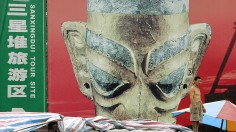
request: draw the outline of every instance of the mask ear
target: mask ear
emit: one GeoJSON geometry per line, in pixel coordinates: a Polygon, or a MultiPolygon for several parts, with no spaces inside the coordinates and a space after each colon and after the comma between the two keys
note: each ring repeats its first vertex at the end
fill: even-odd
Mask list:
{"type": "Polygon", "coordinates": [[[204,23],[200,24],[194,24],[190,26],[190,48],[189,57],[189,61],[187,65],[187,71],[184,73],[186,73],[184,77],[183,84],[187,84],[188,88],[186,88],[185,92],[187,93],[190,86],[188,85],[191,85],[193,80],[197,73],[200,65],[202,61],[204,55],[208,46],[209,42],[211,38],[211,29],[209,25],[204,23]]]}
{"type": "Polygon", "coordinates": [[[85,23],[77,22],[64,22],[62,25],[62,32],[64,39],[66,43],[67,49],[69,53],[70,57],[73,67],[74,72],[76,77],[77,83],[79,84],[80,90],[84,95],[90,99],[92,99],[91,83],[90,79],[90,75],[87,69],[86,62],[86,44],[85,40],[86,36],[86,25],[85,23]]]}

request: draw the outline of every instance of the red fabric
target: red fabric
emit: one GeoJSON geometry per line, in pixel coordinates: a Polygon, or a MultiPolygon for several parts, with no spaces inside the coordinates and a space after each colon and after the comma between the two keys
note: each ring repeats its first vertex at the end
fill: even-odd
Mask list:
{"type": "Polygon", "coordinates": [[[226,101],[218,115],[217,118],[219,118],[232,121],[236,122],[236,106],[233,105],[230,101],[226,101]]]}

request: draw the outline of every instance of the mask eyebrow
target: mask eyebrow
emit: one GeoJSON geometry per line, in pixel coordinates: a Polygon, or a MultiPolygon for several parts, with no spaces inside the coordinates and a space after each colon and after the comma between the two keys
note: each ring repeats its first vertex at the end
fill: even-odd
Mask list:
{"type": "Polygon", "coordinates": [[[135,77],[134,73],[134,69],[128,69],[125,67],[120,65],[115,62],[112,61],[107,57],[103,55],[98,53],[99,52],[94,52],[92,49],[88,48],[87,50],[89,54],[87,54],[87,63],[90,63],[102,70],[115,77],[119,80],[121,80],[125,82],[134,82],[135,77]]]}
{"type": "Polygon", "coordinates": [[[154,69],[159,64],[173,57],[178,54],[182,51],[187,50],[189,46],[188,37],[186,34],[185,36],[172,40],[166,42],[158,49],[156,49],[151,53],[148,66],[148,70],[150,71],[154,69]]]}
{"type": "Polygon", "coordinates": [[[109,39],[105,38],[98,34],[88,29],[87,30],[87,38],[86,36],[87,46],[90,48],[98,52],[99,52],[108,57],[113,61],[114,61],[129,69],[133,66],[133,64],[132,60],[131,55],[128,49],[117,43],[109,39]]]}

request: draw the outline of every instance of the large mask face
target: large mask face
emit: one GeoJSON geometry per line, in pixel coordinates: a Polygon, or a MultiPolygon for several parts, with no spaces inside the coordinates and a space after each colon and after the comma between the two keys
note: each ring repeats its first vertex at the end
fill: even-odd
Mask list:
{"type": "Polygon", "coordinates": [[[96,114],[99,115],[117,119],[129,119],[140,118],[156,120],[163,122],[174,123],[175,119],[171,117],[171,112],[177,109],[180,101],[187,94],[189,86],[192,82],[193,78],[196,74],[210,39],[210,27],[206,24],[197,24],[189,26],[188,15],[188,0],[182,0],[175,2],[175,0],[154,0],[146,1],[134,0],[130,1],[124,0],[88,0],[88,19],[87,24],[76,22],[66,22],[62,25],[63,35],[66,42],[76,77],[82,93],[94,101],[96,109],[96,114]]]}

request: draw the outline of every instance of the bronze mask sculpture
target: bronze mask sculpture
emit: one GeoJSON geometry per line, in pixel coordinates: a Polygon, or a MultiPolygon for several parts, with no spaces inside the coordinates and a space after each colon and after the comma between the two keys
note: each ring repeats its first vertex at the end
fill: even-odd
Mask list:
{"type": "Polygon", "coordinates": [[[62,31],[72,63],[75,75],[81,91],[86,96],[94,101],[96,111],[96,115],[99,115],[120,120],[125,119],[134,119],[139,118],[156,120],[162,122],[174,123],[176,118],[172,118],[171,113],[177,109],[181,99],[185,97],[189,90],[189,86],[197,72],[204,54],[208,46],[209,41],[211,37],[211,30],[208,24],[196,24],[189,26],[189,19],[188,15],[189,9],[189,0],[98,0],[88,0],[88,18],[87,23],[77,22],[65,22],[62,26],[62,31]]]}

